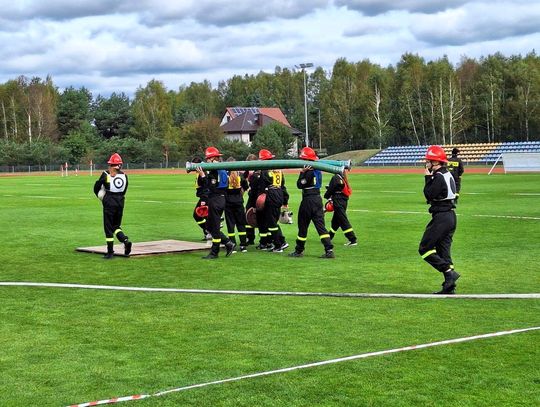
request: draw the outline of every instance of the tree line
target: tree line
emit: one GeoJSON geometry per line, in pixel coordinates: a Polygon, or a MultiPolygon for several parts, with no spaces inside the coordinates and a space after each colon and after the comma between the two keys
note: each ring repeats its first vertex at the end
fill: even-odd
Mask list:
{"type": "Polygon", "coordinates": [[[499,53],[478,59],[465,57],[455,66],[445,57],[427,63],[420,55],[405,53],[395,66],[382,67],[367,60],[354,62],[339,58],[329,72],[319,67],[305,73],[307,80],[304,88],[304,71],[278,67],[271,73],[260,72],[256,75],[236,75],[213,88],[209,81],[180,86],[177,90],[168,90],[158,79],[138,88],[132,98],[122,93],[95,96],[87,89],[70,87],[60,91],[50,76],[44,78],[19,76],[0,85],[0,165],[103,162],[113,150],[123,154],[129,162],[161,162],[180,161],[201,153],[207,145],[218,145],[229,155],[239,159],[258,148],[271,145],[283,157],[287,152],[288,134],[276,124],[255,137],[256,143],[251,149],[241,143],[226,141],[218,126],[227,106],[280,107],[293,127],[305,132],[304,90],[307,94],[310,145],[327,149],[329,153],[351,150],[401,145],[441,144],[540,140],[540,58],[533,51],[525,56],[517,55],[506,57],[499,53]]]}

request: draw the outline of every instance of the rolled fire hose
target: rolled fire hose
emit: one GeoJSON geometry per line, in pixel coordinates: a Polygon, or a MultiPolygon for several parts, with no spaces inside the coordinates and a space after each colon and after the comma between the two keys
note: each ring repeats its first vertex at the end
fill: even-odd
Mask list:
{"type": "Polygon", "coordinates": [[[206,163],[196,163],[186,162],[186,171],[189,172],[196,170],[197,167],[201,167],[204,170],[234,170],[238,171],[247,170],[284,169],[299,168],[304,168],[306,165],[322,171],[337,174],[342,174],[345,169],[345,165],[346,161],[338,162],[342,165],[333,165],[321,160],[315,161],[296,159],[291,160],[266,160],[244,161],[233,161],[206,163]]]}
{"type": "Polygon", "coordinates": [[[352,168],[352,161],[350,160],[330,160],[320,159],[319,162],[322,162],[327,164],[334,165],[339,167],[342,166],[346,169],[349,170],[352,168]]]}

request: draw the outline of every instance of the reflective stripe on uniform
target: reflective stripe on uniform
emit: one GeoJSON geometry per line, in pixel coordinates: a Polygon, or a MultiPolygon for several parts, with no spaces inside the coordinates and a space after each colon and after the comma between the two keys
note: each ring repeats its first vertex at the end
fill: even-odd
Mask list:
{"type": "Polygon", "coordinates": [[[348,233],[353,231],[353,228],[349,228],[349,229],[343,231],[343,233],[348,233]]]}
{"type": "Polygon", "coordinates": [[[119,228],[120,229],[116,229],[114,232],[114,236],[115,236],[119,233],[123,231],[119,228]]]}
{"type": "Polygon", "coordinates": [[[106,242],[114,242],[114,238],[106,238],[106,242]]]}
{"type": "Polygon", "coordinates": [[[229,238],[230,237],[233,237],[237,235],[233,232],[234,233],[228,233],[229,238]]]}
{"type": "Polygon", "coordinates": [[[330,235],[328,234],[323,234],[319,236],[321,238],[319,239],[330,238],[330,235]]]}
{"type": "Polygon", "coordinates": [[[280,229],[277,227],[273,228],[268,228],[269,231],[277,231],[280,229]]]}
{"type": "Polygon", "coordinates": [[[246,232],[238,232],[239,237],[240,236],[242,236],[246,235],[246,232]]]}
{"type": "Polygon", "coordinates": [[[303,241],[307,241],[307,237],[303,237],[297,236],[297,240],[303,241]]]}
{"type": "Polygon", "coordinates": [[[431,250],[422,255],[422,259],[424,259],[431,255],[431,254],[435,254],[436,252],[436,250],[434,249],[432,250],[431,250]]]}
{"type": "Polygon", "coordinates": [[[195,222],[200,225],[201,224],[206,223],[206,219],[203,219],[203,220],[195,222]]]}
{"type": "Polygon", "coordinates": [[[217,238],[219,239],[212,239],[212,243],[220,243],[221,242],[221,238],[217,238]]]}

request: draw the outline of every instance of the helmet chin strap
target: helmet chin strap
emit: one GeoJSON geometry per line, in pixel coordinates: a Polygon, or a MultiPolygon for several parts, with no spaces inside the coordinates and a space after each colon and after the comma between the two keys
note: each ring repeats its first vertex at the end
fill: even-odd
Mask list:
{"type": "Polygon", "coordinates": [[[432,170],[437,170],[442,167],[442,163],[438,161],[432,161],[432,170]]]}

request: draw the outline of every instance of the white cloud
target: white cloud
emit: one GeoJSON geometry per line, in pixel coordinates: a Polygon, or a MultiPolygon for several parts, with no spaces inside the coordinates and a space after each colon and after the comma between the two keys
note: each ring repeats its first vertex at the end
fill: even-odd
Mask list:
{"type": "Polygon", "coordinates": [[[86,86],[96,94],[123,91],[129,94],[152,79],[162,80],[169,89],[176,89],[183,84],[208,80],[214,85],[235,75],[255,74],[261,71],[272,72],[276,66],[293,69],[299,62],[311,62],[329,71],[337,58],[343,57],[350,61],[370,60],[381,65],[396,64],[405,52],[417,53],[429,60],[448,55],[452,62],[458,62],[462,55],[478,57],[499,51],[506,55],[530,52],[538,44],[540,8],[540,2],[492,0],[489,4],[484,1],[430,1],[320,0],[309,2],[271,0],[254,5],[252,1],[240,0],[233,4],[220,0],[188,0],[180,2],[157,0],[73,2],[65,0],[10,2],[0,0],[0,54],[4,58],[0,67],[0,83],[21,75],[45,77],[49,73],[58,86],[86,86]]]}
{"type": "Polygon", "coordinates": [[[466,3],[470,0],[401,0],[397,1],[393,0],[336,0],[336,5],[346,7],[352,10],[356,10],[366,15],[371,16],[393,11],[407,11],[413,13],[432,13],[457,7],[466,3]]]}
{"type": "Polygon", "coordinates": [[[432,44],[443,45],[458,45],[532,34],[540,32],[540,3],[514,4],[507,2],[498,2],[496,3],[487,3],[469,4],[459,9],[451,10],[428,16],[424,15],[417,18],[411,26],[411,31],[418,39],[432,44]]]}

